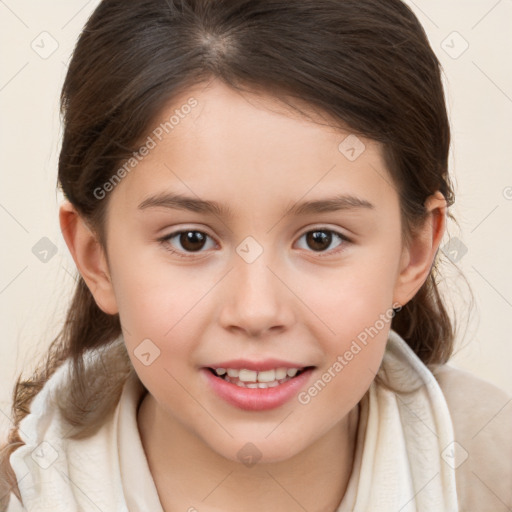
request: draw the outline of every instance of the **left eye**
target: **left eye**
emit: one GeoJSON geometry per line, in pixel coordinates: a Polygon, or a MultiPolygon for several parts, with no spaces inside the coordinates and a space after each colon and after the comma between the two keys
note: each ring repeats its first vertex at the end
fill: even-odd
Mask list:
{"type": "Polygon", "coordinates": [[[327,229],[314,229],[316,230],[311,230],[303,234],[299,239],[300,240],[305,237],[306,243],[315,252],[328,252],[326,251],[336,239],[339,241],[337,247],[345,244],[342,242],[349,242],[348,238],[340,233],[327,229]]]}

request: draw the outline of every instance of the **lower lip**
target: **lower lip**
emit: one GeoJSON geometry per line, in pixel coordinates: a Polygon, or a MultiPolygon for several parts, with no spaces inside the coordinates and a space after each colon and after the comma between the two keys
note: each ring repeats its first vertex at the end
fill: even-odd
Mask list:
{"type": "Polygon", "coordinates": [[[214,375],[210,370],[202,367],[201,371],[205,376],[209,385],[218,396],[234,406],[244,410],[255,411],[270,410],[281,406],[298,394],[299,390],[304,386],[312,373],[313,369],[309,368],[297,376],[277,386],[269,388],[246,388],[238,386],[214,375]]]}

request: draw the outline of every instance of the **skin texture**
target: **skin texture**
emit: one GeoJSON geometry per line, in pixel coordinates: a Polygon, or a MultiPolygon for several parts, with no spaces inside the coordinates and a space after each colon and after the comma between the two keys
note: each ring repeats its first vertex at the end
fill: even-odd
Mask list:
{"type": "Polygon", "coordinates": [[[109,314],[119,313],[127,349],[139,377],[149,392],[140,405],[137,424],[164,510],[214,510],[333,511],[343,497],[352,467],[360,401],[376,374],[384,353],[389,323],[306,405],[295,398],[272,411],[243,411],[223,401],[209,389],[199,369],[227,359],[242,358],[258,360],[273,357],[316,367],[304,390],[319,379],[365,328],[372,326],[395,305],[408,303],[426,279],[445,228],[446,204],[439,191],[426,201],[429,217],[408,248],[402,245],[398,196],[383,162],[381,145],[360,137],[366,149],[352,162],[337,147],[351,132],[314,122],[289,111],[273,97],[237,92],[216,81],[186,91],[165,108],[155,125],[165,120],[192,96],[198,103],[109,194],[107,225],[107,258],[92,233],[67,201],[61,206],[60,219],[64,238],[98,305],[109,314]],[[160,207],[140,210],[136,207],[151,195],[166,191],[218,202],[232,211],[232,217],[160,207]],[[331,197],[336,194],[350,194],[372,203],[374,207],[285,216],[284,211],[295,203],[331,197]],[[181,229],[195,230],[208,235],[203,244],[188,245],[179,235],[164,243],[157,240],[181,229]],[[150,339],[161,354],[147,367],[133,353],[144,339],[150,339]],[[250,264],[236,252],[245,237],[251,236],[263,252],[250,264]],[[261,458],[251,467],[242,464],[237,454],[247,443],[254,443],[261,458]],[[307,233],[320,229],[333,236],[319,251],[307,233]],[[347,237],[350,241],[339,239],[332,231],[347,237]],[[169,247],[187,256],[170,253],[169,247]]]}

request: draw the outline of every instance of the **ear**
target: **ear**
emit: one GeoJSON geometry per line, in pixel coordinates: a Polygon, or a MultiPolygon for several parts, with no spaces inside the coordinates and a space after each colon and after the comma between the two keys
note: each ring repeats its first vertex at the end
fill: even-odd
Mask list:
{"type": "Polygon", "coordinates": [[[401,259],[399,273],[395,286],[394,295],[394,301],[403,306],[412,299],[427,279],[446,227],[446,201],[441,192],[437,191],[436,193],[428,197],[425,203],[425,207],[427,211],[427,216],[423,225],[415,231],[408,247],[404,247],[401,259]]]}
{"type": "Polygon", "coordinates": [[[81,275],[92,294],[98,307],[107,314],[116,314],[118,310],[107,262],[104,252],[97,238],[80,215],[69,201],[65,201],[59,208],[59,218],[61,231],[68,248],[81,275]]]}

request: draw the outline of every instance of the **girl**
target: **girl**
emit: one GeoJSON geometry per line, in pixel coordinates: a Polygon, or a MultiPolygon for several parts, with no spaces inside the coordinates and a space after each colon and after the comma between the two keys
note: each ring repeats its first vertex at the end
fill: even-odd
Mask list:
{"type": "Polygon", "coordinates": [[[13,426],[1,458],[2,511],[307,511],[311,512],[500,511],[512,507],[511,398],[492,385],[446,364],[453,351],[454,331],[438,289],[437,254],[454,196],[447,169],[450,135],[439,64],[415,15],[399,0],[103,0],[88,21],[77,44],[62,91],[64,130],[58,177],[65,199],[59,211],[62,233],[80,274],[64,327],[36,373],[28,381],[19,378],[14,391],[13,426]]]}

